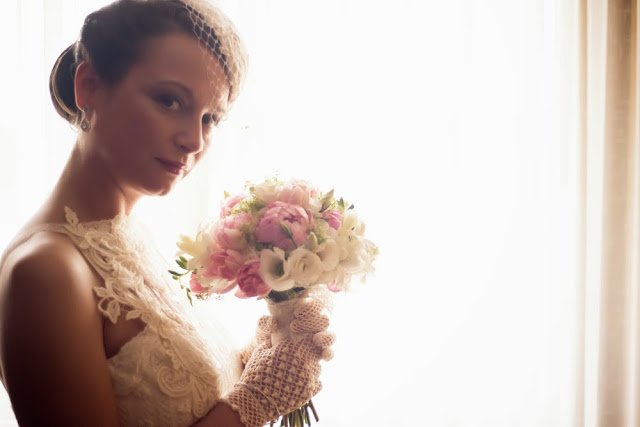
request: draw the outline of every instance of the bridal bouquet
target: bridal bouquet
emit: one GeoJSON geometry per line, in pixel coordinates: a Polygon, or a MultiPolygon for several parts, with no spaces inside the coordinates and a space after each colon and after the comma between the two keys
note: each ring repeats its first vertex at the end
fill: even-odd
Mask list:
{"type": "Polygon", "coordinates": [[[218,219],[202,225],[194,239],[183,235],[178,243],[181,253],[176,262],[186,273],[170,272],[176,280],[189,273],[190,279],[187,294],[193,293],[200,298],[228,292],[235,288],[235,295],[241,298],[258,297],[278,302],[294,298],[300,291],[317,286],[325,286],[334,293],[347,288],[353,276],[365,277],[373,269],[372,264],[377,254],[377,247],[364,237],[365,225],[343,198],[335,199],[333,190],[323,193],[305,181],[282,181],[271,179],[256,185],[247,182],[245,192],[232,196],[227,193],[218,219]]]}
{"type": "MultiPolygon", "coordinates": [[[[201,225],[195,237],[182,236],[178,244],[180,250],[177,262],[184,272],[169,271],[178,282],[187,275],[188,285],[181,284],[191,301],[191,293],[201,299],[235,290],[235,295],[241,298],[254,297],[270,301],[269,309],[276,324],[288,325],[287,319],[278,318],[272,308],[283,304],[316,287],[325,287],[334,293],[347,289],[353,276],[361,276],[362,280],[373,270],[372,264],[378,252],[377,247],[364,236],[365,225],[357,216],[353,206],[334,196],[334,190],[321,192],[308,182],[295,180],[283,182],[277,179],[270,179],[258,184],[246,183],[244,192],[232,196],[226,193],[218,219],[201,225]]],[[[299,426],[309,421],[306,406],[313,407],[311,403],[283,418],[283,423],[290,421],[299,426]]],[[[286,337],[281,332],[272,334],[274,344],[286,337]]]]}

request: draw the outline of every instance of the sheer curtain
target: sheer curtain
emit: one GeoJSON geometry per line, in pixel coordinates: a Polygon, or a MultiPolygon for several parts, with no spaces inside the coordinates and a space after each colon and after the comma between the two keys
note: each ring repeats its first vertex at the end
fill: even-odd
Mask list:
{"type": "Polygon", "coordinates": [[[580,44],[581,56],[580,96],[582,101],[579,119],[579,135],[581,160],[580,177],[580,233],[582,245],[578,263],[582,317],[584,358],[578,366],[583,370],[583,387],[578,387],[585,422],[601,426],[616,425],[638,425],[640,421],[640,386],[638,334],[640,285],[639,267],[640,255],[640,106],[640,67],[638,19],[639,13],[637,1],[587,1],[582,4],[580,44]]]}
{"type": "MultiPolygon", "coordinates": [[[[222,3],[242,32],[251,54],[251,74],[246,90],[221,130],[203,165],[167,198],[144,200],[135,213],[149,224],[168,259],[172,257],[176,235],[192,232],[200,220],[215,213],[224,190],[238,191],[246,179],[258,179],[275,173],[306,178],[353,201],[381,251],[376,275],[355,293],[339,297],[332,323],[338,334],[335,359],[324,367],[324,389],[315,400],[324,426],[638,426],[638,400],[639,212],[638,9],[636,0],[481,0],[437,1],[327,0],[321,3],[286,0],[226,2],[222,3]]],[[[55,181],[73,144],[74,134],[52,111],[47,90],[47,76],[56,56],[77,37],[83,17],[107,0],[6,0],[0,20],[3,54],[0,135],[0,199],[3,207],[0,228],[0,246],[4,246],[23,220],[39,205],[55,181]]],[[[230,298],[206,308],[222,312],[240,339],[249,335],[263,304],[230,298]]],[[[0,425],[15,425],[8,400],[3,393],[0,425]]]]}

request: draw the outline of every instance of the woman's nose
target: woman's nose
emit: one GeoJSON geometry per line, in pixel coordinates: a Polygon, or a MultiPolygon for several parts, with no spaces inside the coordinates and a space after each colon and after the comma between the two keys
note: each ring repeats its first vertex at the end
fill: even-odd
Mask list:
{"type": "Polygon", "coordinates": [[[195,124],[192,122],[179,133],[175,139],[175,142],[177,146],[181,151],[189,153],[197,153],[203,150],[204,146],[204,139],[202,123],[199,119],[195,124]]]}

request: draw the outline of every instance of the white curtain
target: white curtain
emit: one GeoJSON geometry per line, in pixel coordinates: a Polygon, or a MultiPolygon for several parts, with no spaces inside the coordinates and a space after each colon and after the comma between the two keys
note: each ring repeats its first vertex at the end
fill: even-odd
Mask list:
{"type": "MultiPolygon", "coordinates": [[[[634,426],[639,424],[638,288],[640,179],[638,9],[636,0],[459,0],[454,2],[414,0],[226,1],[222,3],[244,35],[253,62],[248,87],[221,130],[204,164],[169,197],[144,201],[135,212],[150,225],[169,260],[178,234],[192,232],[200,220],[215,213],[224,190],[239,191],[246,179],[259,179],[274,173],[310,179],[353,202],[381,251],[376,275],[353,294],[340,297],[332,321],[339,338],[335,359],[324,366],[324,389],[315,400],[324,426],[634,426]]],[[[3,60],[0,72],[3,100],[0,104],[0,198],[2,205],[0,246],[4,246],[21,223],[39,205],[55,181],[73,144],[74,134],[55,114],[48,98],[47,77],[56,56],[77,37],[83,17],[106,0],[4,0],[0,23],[3,60]]],[[[215,304],[239,337],[249,336],[262,304],[230,299],[215,304]]],[[[6,425],[15,425],[6,394],[0,417],[6,425]]]]}
{"type": "Polygon", "coordinates": [[[584,1],[581,12],[580,59],[581,63],[580,94],[582,107],[578,123],[581,161],[579,190],[581,194],[579,199],[581,248],[578,265],[583,339],[580,343],[585,354],[578,365],[582,370],[583,387],[577,390],[584,420],[599,426],[620,425],[634,426],[640,424],[640,356],[638,323],[640,319],[640,278],[638,269],[640,262],[640,60],[638,20],[639,14],[637,1],[625,0],[584,1]]]}

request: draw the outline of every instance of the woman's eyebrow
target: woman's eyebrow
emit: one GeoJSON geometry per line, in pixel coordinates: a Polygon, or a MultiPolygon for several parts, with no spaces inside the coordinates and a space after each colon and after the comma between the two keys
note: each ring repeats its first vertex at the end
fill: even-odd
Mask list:
{"type": "Polygon", "coordinates": [[[172,86],[173,87],[181,91],[185,97],[186,96],[191,100],[194,98],[192,90],[187,86],[175,80],[160,80],[156,82],[154,82],[158,85],[172,86]]]}
{"type": "MultiPolygon", "coordinates": [[[[189,102],[193,102],[195,99],[194,92],[186,85],[176,80],[160,80],[155,83],[159,85],[171,86],[178,89],[187,98],[189,102]]],[[[224,107],[220,106],[220,102],[215,102],[214,104],[210,104],[209,106],[212,112],[219,115],[224,115],[227,111],[224,107]]]]}

